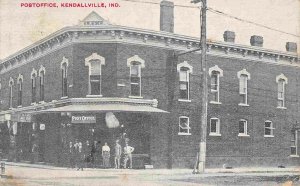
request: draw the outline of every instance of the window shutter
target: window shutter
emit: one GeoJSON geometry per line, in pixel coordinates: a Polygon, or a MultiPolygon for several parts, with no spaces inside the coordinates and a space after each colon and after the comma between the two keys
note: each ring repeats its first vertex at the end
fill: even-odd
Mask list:
{"type": "Polygon", "coordinates": [[[101,73],[100,68],[101,70],[100,61],[93,61],[95,62],[91,62],[91,68],[90,66],[91,69],[90,70],[91,74],[89,75],[100,75],[101,73]]]}
{"type": "Polygon", "coordinates": [[[188,76],[187,78],[188,72],[186,71],[180,71],[179,76],[179,80],[185,82],[189,81],[188,80],[188,76]]]}
{"type": "Polygon", "coordinates": [[[139,76],[139,65],[131,65],[131,75],[134,76],[139,76]]]}
{"type": "Polygon", "coordinates": [[[241,75],[240,80],[240,88],[239,86],[240,89],[239,90],[240,94],[246,94],[247,84],[247,76],[245,75],[241,75]]]}

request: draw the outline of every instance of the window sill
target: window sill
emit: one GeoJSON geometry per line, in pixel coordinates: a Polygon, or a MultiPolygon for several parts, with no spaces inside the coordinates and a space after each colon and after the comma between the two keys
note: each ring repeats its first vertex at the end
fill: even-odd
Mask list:
{"type": "Polygon", "coordinates": [[[101,95],[86,95],[87,98],[100,98],[104,96],[101,95]]]}
{"type": "Polygon", "coordinates": [[[248,104],[240,103],[237,105],[242,106],[249,107],[249,105],[248,104]]]}
{"type": "Polygon", "coordinates": [[[239,137],[250,137],[250,135],[246,134],[238,134],[239,137]]]}
{"type": "Polygon", "coordinates": [[[127,85],[119,83],[116,85],[119,87],[125,87],[127,85]]]}
{"type": "Polygon", "coordinates": [[[277,107],[277,109],[284,109],[284,110],[288,108],[284,107],[277,107]]]}
{"type": "Polygon", "coordinates": [[[191,135],[191,133],[178,133],[178,135],[191,135]]]}
{"type": "Polygon", "coordinates": [[[67,99],[69,97],[67,96],[63,96],[65,97],[61,97],[61,99],[67,99]]]}
{"type": "Polygon", "coordinates": [[[179,102],[191,102],[191,100],[183,99],[178,99],[179,102]]]}
{"type": "Polygon", "coordinates": [[[221,102],[211,101],[208,103],[213,104],[219,104],[217,105],[223,104],[221,102]]]}
{"type": "Polygon", "coordinates": [[[273,136],[275,135],[264,135],[264,137],[271,138],[275,137],[273,136]]]}
{"type": "Polygon", "coordinates": [[[213,133],[209,133],[209,136],[221,136],[221,134],[213,133]]]}
{"type": "Polygon", "coordinates": [[[129,98],[142,99],[144,98],[141,96],[129,96],[129,98]]]}
{"type": "Polygon", "coordinates": [[[288,157],[294,157],[299,158],[299,155],[291,155],[288,157]]]}

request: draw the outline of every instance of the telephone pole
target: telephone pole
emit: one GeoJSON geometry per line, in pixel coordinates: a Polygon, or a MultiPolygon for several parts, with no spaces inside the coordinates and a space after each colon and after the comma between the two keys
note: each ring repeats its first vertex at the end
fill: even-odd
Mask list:
{"type": "Polygon", "coordinates": [[[201,85],[202,91],[201,114],[201,124],[200,122],[201,133],[199,146],[198,161],[198,173],[202,173],[205,171],[206,155],[206,149],[207,127],[207,118],[208,96],[208,88],[207,71],[206,50],[207,49],[206,42],[206,16],[207,4],[207,0],[193,0],[192,3],[197,3],[202,2],[200,17],[201,24],[200,25],[201,29],[200,34],[201,56],[200,60],[201,70],[201,85]]]}

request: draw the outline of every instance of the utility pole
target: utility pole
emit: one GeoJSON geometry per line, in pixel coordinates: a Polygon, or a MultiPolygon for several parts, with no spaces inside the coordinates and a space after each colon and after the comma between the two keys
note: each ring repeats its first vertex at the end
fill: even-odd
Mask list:
{"type": "Polygon", "coordinates": [[[202,173],[205,171],[206,155],[206,149],[207,127],[207,118],[208,96],[208,88],[207,71],[206,50],[207,49],[206,42],[206,16],[207,4],[207,0],[193,0],[192,3],[197,3],[202,2],[200,17],[201,25],[200,23],[201,29],[200,39],[201,49],[201,56],[200,60],[201,68],[201,78],[202,92],[201,119],[201,133],[199,146],[198,161],[198,173],[202,173]]]}

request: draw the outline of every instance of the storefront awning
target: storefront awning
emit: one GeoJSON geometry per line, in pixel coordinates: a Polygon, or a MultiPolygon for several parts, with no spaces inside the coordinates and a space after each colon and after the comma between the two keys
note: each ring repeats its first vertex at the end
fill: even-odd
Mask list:
{"type": "Polygon", "coordinates": [[[160,113],[168,113],[168,112],[157,108],[145,105],[139,105],[119,104],[102,104],[100,105],[71,105],[54,108],[46,109],[48,110],[42,110],[38,112],[41,113],[46,113],[65,112],[109,112],[107,111],[114,112],[141,112],[160,113]]]}

